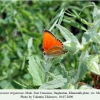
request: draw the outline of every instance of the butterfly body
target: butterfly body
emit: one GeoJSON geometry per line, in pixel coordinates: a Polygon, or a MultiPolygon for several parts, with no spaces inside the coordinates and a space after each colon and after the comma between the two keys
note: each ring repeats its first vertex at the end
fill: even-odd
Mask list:
{"type": "Polygon", "coordinates": [[[61,55],[66,53],[66,50],[63,49],[63,42],[62,44],[61,40],[57,39],[56,38],[50,31],[46,30],[44,32],[43,42],[44,54],[50,57],[60,56],[61,55]]]}

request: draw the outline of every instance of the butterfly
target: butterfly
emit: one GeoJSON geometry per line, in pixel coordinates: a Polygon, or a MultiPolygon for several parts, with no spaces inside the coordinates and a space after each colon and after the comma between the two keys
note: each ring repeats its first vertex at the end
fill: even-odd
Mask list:
{"type": "Polygon", "coordinates": [[[43,44],[44,54],[48,56],[49,57],[54,57],[59,56],[66,53],[68,51],[64,50],[62,41],[56,38],[50,31],[46,30],[44,32],[43,40],[43,44]]]}

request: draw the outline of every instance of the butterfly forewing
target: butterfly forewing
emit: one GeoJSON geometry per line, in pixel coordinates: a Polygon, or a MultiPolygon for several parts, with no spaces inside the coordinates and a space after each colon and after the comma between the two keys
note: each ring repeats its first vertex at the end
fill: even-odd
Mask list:
{"type": "Polygon", "coordinates": [[[50,49],[55,46],[59,46],[60,47],[61,46],[62,48],[62,44],[61,41],[56,39],[54,35],[49,31],[45,30],[44,33],[43,45],[44,51],[46,51],[50,49]]]}

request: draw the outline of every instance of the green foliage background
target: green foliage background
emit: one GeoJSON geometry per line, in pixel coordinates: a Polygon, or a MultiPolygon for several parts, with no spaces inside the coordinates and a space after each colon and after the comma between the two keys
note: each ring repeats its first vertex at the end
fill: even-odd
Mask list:
{"type": "MultiPolygon", "coordinates": [[[[76,36],[80,43],[83,41],[81,39],[83,35],[92,25],[93,27],[93,18],[92,14],[94,9],[93,4],[92,2],[88,1],[76,1],[72,0],[58,1],[52,1],[54,0],[46,1],[43,0],[24,1],[21,0],[17,1],[12,0],[8,1],[2,1],[4,0],[0,1],[0,88],[3,89],[20,89],[25,88],[29,89],[33,88],[36,89],[43,83],[39,82],[34,83],[30,74],[34,72],[34,69],[28,69],[29,65],[29,63],[34,62],[30,65],[34,65],[34,67],[38,66],[42,69],[40,60],[44,64],[45,64],[45,60],[43,54],[42,42],[43,34],[44,29],[51,29],[57,38],[59,38],[64,42],[65,40],[59,30],[58,32],[59,27],[59,25],[57,26],[58,28],[54,27],[53,26],[55,21],[59,19],[58,24],[60,24],[66,28],[76,36]],[[61,12],[64,8],[65,11],[64,16],[61,12]],[[30,58],[31,54],[32,55],[36,58],[30,58]],[[62,14],[59,18],[59,16],[60,12],[62,14]],[[30,60],[32,62],[29,62],[29,58],[30,60]],[[35,60],[39,62],[35,62],[33,61],[36,61],[35,60]],[[38,84],[37,86],[35,85],[38,84]]],[[[53,66],[54,65],[59,61],[61,65],[62,67],[57,73],[62,73],[66,76],[63,77],[68,77],[73,78],[77,71],[79,59],[81,52],[75,53],[75,52],[74,48],[70,50],[69,51],[66,55],[62,56],[62,61],[59,57],[53,61],[52,62],[53,66]],[[61,69],[63,71],[61,72],[60,71],[61,69]]],[[[92,87],[93,83],[91,76],[88,72],[82,77],[81,81],[88,83],[89,83],[92,87]]],[[[95,1],[96,6],[100,7],[100,3],[99,1],[95,1]]],[[[94,52],[91,47],[87,49],[92,52],[90,52],[90,54],[94,53],[94,52]]],[[[41,74],[42,80],[43,82],[44,80],[45,74],[44,76],[42,72],[41,74]]],[[[52,68],[53,69],[50,69],[51,72],[56,71],[58,71],[58,69],[56,70],[52,68]]],[[[55,80],[57,81],[53,80],[55,84],[60,81],[57,79],[55,80]]],[[[43,86],[42,84],[41,88],[45,88],[44,84],[43,86]]],[[[61,81],[65,82],[67,81],[63,79],[61,81]]],[[[53,85],[54,88],[58,88],[59,86],[58,87],[53,85]]],[[[100,28],[97,30],[100,31],[100,28]]],[[[97,47],[94,44],[95,48],[97,47]]],[[[56,66],[60,66],[60,65],[56,65],[56,66]]],[[[95,51],[96,53],[96,48],[95,51]]],[[[67,86],[63,87],[64,88],[67,86]]]]}

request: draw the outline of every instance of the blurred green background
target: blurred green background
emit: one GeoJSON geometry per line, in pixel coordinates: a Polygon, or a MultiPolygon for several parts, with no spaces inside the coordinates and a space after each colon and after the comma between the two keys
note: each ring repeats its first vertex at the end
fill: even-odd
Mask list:
{"type": "MultiPolygon", "coordinates": [[[[61,22],[61,26],[62,25],[68,29],[81,41],[80,39],[83,34],[88,27],[89,26],[81,22],[78,18],[72,17],[66,13],[69,12],[73,12],[74,9],[78,14],[81,12],[80,17],[81,15],[81,18],[86,20],[86,21],[91,23],[93,21],[92,16],[93,9],[91,5],[93,1],[84,1],[66,0],[58,1],[48,0],[50,1],[43,0],[23,1],[21,0],[17,1],[13,0],[7,1],[4,0],[0,1],[0,89],[16,89],[29,88],[33,88],[32,83],[30,79],[30,75],[27,70],[28,66],[28,47],[29,39],[31,38],[33,39],[32,50],[32,54],[41,57],[39,58],[43,58],[43,53],[42,42],[44,28],[49,30],[53,24],[61,10],[61,9],[66,8],[66,12],[64,17],[68,20],[72,21],[70,22],[64,23],[64,21],[61,22]],[[82,25],[84,29],[80,29],[78,26],[82,25]]],[[[72,57],[72,53],[69,53],[65,58],[63,62],[66,66],[66,70],[68,70],[72,67],[73,68],[77,67],[77,63],[78,55],[73,55],[72,57]]],[[[57,34],[56,32],[56,28],[52,30],[55,35],[63,41],[64,41],[64,39],[59,32],[57,34]]],[[[100,2],[98,1],[94,1],[94,3],[98,6],[100,6],[100,2]]],[[[88,82],[90,78],[87,76],[86,82],[88,82]]]]}

